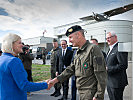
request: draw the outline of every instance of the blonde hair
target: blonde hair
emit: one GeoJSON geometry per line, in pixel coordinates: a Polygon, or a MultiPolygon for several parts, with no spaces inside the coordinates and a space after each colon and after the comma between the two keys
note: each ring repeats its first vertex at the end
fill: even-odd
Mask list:
{"type": "Polygon", "coordinates": [[[10,33],[5,36],[4,37],[2,41],[2,47],[1,45],[2,51],[2,52],[14,54],[13,47],[13,43],[19,40],[20,39],[22,38],[16,34],[10,33]]]}

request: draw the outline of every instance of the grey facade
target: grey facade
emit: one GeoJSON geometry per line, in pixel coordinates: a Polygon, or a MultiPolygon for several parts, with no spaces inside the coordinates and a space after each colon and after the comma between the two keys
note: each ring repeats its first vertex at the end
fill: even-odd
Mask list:
{"type": "Polygon", "coordinates": [[[53,39],[52,37],[47,37],[41,36],[39,37],[30,38],[26,39],[24,39],[21,41],[25,43],[23,44],[27,44],[30,45],[30,49],[31,49],[33,54],[36,56],[37,48],[40,47],[45,47],[49,53],[49,50],[50,52],[53,47],[52,43],[53,39]]]}

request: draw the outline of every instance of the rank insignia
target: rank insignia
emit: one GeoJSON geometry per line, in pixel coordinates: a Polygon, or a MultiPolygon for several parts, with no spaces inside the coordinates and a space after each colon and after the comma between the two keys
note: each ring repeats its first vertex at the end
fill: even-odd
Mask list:
{"type": "Polygon", "coordinates": [[[72,32],[73,30],[71,27],[68,31],[68,32],[72,32]]]}
{"type": "Polygon", "coordinates": [[[83,66],[86,70],[88,67],[88,65],[86,61],[83,65],[83,66]]]}

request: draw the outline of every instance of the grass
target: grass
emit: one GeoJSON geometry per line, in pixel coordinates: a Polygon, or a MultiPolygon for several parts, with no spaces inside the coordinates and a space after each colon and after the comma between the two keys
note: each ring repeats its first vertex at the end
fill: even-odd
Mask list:
{"type": "Polygon", "coordinates": [[[44,65],[32,64],[32,77],[34,82],[43,81],[49,79],[50,79],[51,74],[50,71],[50,67],[52,66],[48,65],[44,65]]]}

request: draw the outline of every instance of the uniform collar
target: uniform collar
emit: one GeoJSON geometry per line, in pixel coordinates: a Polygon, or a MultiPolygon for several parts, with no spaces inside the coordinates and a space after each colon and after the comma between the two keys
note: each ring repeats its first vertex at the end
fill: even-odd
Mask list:
{"type": "Polygon", "coordinates": [[[90,43],[87,39],[86,42],[82,47],[77,50],[77,53],[79,51],[83,51],[88,45],[90,43]]]}
{"type": "Polygon", "coordinates": [[[58,47],[54,49],[52,50],[55,51],[59,49],[59,47],[58,47]]]}

